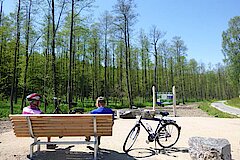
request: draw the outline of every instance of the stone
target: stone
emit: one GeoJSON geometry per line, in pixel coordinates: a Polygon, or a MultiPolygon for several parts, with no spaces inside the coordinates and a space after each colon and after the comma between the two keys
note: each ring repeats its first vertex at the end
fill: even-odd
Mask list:
{"type": "Polygon", "coordinates": [[[218,138],[214,138],[196,137],[190,137],[188,141],[189,149],[189,153],[192,160],[231,160],[231,147],[229,141],[226,139],[218,138]]]}
{"type": "Polygon", "coordinates": [[[135,119],[136,117],[135,113],[133,112],[135,111],[127,111],[123,113],[118,117],[125,119],[135,119]]]}

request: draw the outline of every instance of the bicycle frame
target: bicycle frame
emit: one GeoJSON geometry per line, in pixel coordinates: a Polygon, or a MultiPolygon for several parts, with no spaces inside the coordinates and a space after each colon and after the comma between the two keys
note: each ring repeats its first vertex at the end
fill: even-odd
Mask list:
{"type": "Polygon", "coordinates": [[[142,118],[142,116],[139,117],[141,118],[137,121],[138,123],[139,124],[145,129],[148,134],[148,135],[152,135],[150,132],[141,120],[143,120],[141,119],[145,120],[158,121],[158,124],[154,132],[155,136],[157,132],[161,125],[162,127],[163,123],[160,123],[164,120],[157,118],[153,118],[149,119],[145,118],[142,118]]]}
{"type": "Polygon", "coordinates": [[[173,120],[167,120],[160,118],[143,118],[142,117],[141,115],[139,121],[138,119],[136,126],[138,123],[139,127],[141,125],[145,130],[148,134],[148,142],[146,143],[153,142],[158,135],[157,136],[158,131],[163,124],[172,122],[175,123],[175,121],[173,120]],[[142,119],[144,120],[157,121],[158,121],[158,124],[154,132],[152,132],[148,131],[148,130],[146,126],[142,121],[142,119]]]}

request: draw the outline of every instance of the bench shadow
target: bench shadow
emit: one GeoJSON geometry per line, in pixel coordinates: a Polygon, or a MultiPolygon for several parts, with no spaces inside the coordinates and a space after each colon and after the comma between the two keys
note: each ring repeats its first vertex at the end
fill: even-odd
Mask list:
{"type": "Polygon", "coordinates": [[[171,148],[160,148],[162,149],[154,148],[135,148],[128,151],[127,154],[132,157],[137,158],[146,158],[154,156],[160,154],[164,154],[164,155],[177,158],[177,157],[179,157],[174,154],[179,152],[182,153],[189,153],[188,148],[182,147],[173,147],[171,148]]]}
{"type": "MultiPolygon", "coordinates": [[[[89,146],[86,147],[89,148],[89,152],[77,151],[71,151],[71,148],[75,146],[70,146],[66,148],[58,148],[54,150],[48,150],[37,152],[35,152],[33,157],[32,160],[77,160],[75,159],[82,160],[92,160],[93,158],[93,148],[89,146]]],[[[107,149],[99,148],[98,153],[98,160],[136,160],[135,158],[125,153],[120,153],[116,151],[107,149]]]]}

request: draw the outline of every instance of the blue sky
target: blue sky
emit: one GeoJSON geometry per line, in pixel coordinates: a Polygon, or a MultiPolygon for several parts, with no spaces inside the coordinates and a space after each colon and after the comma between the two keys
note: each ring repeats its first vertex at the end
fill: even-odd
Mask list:
{"type": "MultiPolygon", "coordinates": [[[[135,25],[135,32],[142,28],[146,31],[144,32],[149,32],[152,25],[156,25],[158,29],[167,33],[164,38],[170,42],[173,36],[180,36],[185,43],[188,49],[187,54],[188,59],[193,58],[199,62],[203,62],[207,65],[209,63],[216,64],[222,61],[224,57],[221,51],[222,36],[222,32],[228,28],[228,21],[235,16],[240,16],[240,0],[134,0],[137,5],[136,11],[139,15],[138,17],[138,21],[135,25]]],[[[94,14],[99,15],[106,10],[111,11],[114,4],[116,4],[117,0],[96,0],[95,5],[100,7],[96,8],[94,14]]],[[[13,10],[15,0],[4,0],[4,12],[8,13],[9,10],[13,10]]]]}

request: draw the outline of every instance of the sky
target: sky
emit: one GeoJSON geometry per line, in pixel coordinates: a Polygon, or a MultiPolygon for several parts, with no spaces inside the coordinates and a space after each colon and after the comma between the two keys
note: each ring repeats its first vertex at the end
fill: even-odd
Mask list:
{"type": "MultiPolygon", "coordinates": [[[[137,6],[136,11],[139,15],[138,15],[136,24],[134,26],[134,31],[138,33],[141,28],[144,29],[147,34],[154,24],[161,31],[166,33],[164,39],[167,39],[169,43],[174,36],[179,36],[184,42],[188,49],[187,54],[188,60],[194,58],[197,62],[207,64],[211,63],[212,64],[222,63],[224,57],[222,51],[222,32],[227,30],[229,20],[235,16],[240,16],[240,0],[134,0],[137,6]]],[[[93,10],[96,17],[100,15],[107,10],[112,11],[114,5],[116,4],[117,0],[96,0],[95,5],[99,6],[93,10]]],[[[4,0],[4,4],[3,9],[6,14],[14,10],[16,0],[4,0]]]]}

